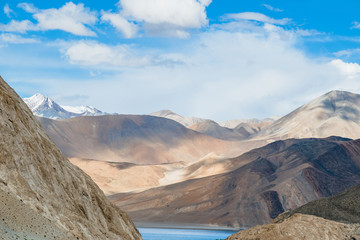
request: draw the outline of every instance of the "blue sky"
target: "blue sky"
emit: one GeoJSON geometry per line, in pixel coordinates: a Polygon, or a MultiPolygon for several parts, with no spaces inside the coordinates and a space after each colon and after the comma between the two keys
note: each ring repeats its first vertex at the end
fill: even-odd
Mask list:
{"type": "Polygon", "coordinates": [[[104,111],[121,113],[144,114],[167,108],[186,116],[196,116],[220,120],[243,118],[263,118],[275,115],[283,115],[306,102],[331,90],[338,89],[360,93],[360,1],[298,1],[272,0],[266,1],[250,0],[246,1],[216,0],[161,0],[79,1],[12,1],[0,1],[0,75],[23,97],[28,97],[38,92],[49,96],[63,105],[92,105],[104,111]]]}

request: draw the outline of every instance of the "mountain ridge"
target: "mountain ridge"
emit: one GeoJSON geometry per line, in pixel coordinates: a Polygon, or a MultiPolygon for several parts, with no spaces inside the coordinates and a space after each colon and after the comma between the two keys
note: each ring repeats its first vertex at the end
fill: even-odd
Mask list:
{"type": "Polygon", "coordinates": [[[360,95],[354,93],[343,91],[335,90],[327,93],[305,104],[279,119],[265,128],[260,132],[252,137],[254,139],[261,139],[265,138],[277,140],[279,139],[294,138],[305,138],[310,137],[325,138],[333,135],[338,136],[355,139],[360,138],[360,95]]]}
{"type": "Polygon", "coordinates": [[[360,161],[358,155],[354,152],[346,151],[344,147],[352,143],[355,150],[360,151],[360,141],[333,137],[325,139],[291,139],[278,141],[250,151],[234,159],[230,159],[232,171],[197,179],[193,179],[171,185],[156,188],[135,194],[131,193],[115,195],[108,198],[116,204],[127,210],[135,221],[173,222],[192,222],[198,224],[211,224],[236,227],[246,227],[269,222],[279,214],[289,209],[293,209],[312,200],[336,194],[344,189],[360,182],[360,161]],[[165,202],[168,207],[163,209],[165,202]]]}
{"type": "Polygon", "coordinates": [[[64,119],[81,116],[96,116],[108,114],[101,111],[92,106],[76,106],[78,107],[70,106],[62,106],[58,104],[50,98],[39,93],[36,94],[28,98],[23,98],[23,100],[28,106],[35,115],[40,117],[44,117],[52,119],[64,119]]]}

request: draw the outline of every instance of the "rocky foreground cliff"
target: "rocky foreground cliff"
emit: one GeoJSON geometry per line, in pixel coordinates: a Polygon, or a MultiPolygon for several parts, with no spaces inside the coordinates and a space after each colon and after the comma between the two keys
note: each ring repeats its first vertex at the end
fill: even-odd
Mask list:
{"type": "Polygon", "coordinates": [[[70,163],[48,136],[27,106],[16,93],[0,76],[0,208],[2,214],[0,221],[0,234],[3,239],[56,239],[142,239],[140,234],[126,213],[109,203],[104,194],[92,180],[82,171],[70,163]]]}

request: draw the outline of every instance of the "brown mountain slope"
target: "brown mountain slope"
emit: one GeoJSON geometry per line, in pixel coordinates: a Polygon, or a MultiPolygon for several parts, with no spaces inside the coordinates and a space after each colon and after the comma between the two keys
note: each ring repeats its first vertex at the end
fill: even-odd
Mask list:
{"type": "Polygon", "coordinates": [[[332,91],[304,105],[292,112],[276,121],[261,131],[255,138],[258,139],[272,139],[303,138],[315,137],[316,138],[322,138],[332,136],[339,136],[354,139],[360,138],[360,95],[343,91],[332,91]]]}
{"type": "Polygon", "coordinates": [[[42,124],[49,135],[59,147],[66,156],[87,159],[95,159],[104,161],[119,162],[128,162],[142,164],[170,163],[183,161],[186,162],[191,162],[199,159],[211,152],[218,154],[227,153],[231,156],[235,156],[245,148],[254,143],[243,144],[228,142],[213,138],[188,129],[175,121],[158,117],[142,115],[106,115],[108,116],[84,117],[80,117],[63,120],[52,120],[40,118],[42,124]]]}
{"type": "Polygon", "coordinates": [[[336,240],[341,239],[360,239],[360,185],[356,185],[334,196],[320,199],[312,201],[292,211],[280,215],[270,224],[261,226],[257,226],[247,230],[239,232],[226,239],[228,240],[245,239],[293,239],[332,239],[336,240]],[[344,223],[357,223],[356,225],[352,224],[345,225],[344,223]]]}
{"type": "Polygon", "coordinates": [[[245,230],[239,232],[230,236],[225,240],[305,240],[317,240],[321,239],[334,240],[355,240],[360,238],[360,226],[340,223],[313,216],[300,214],[296,214],[279,223],[273,223],[255,227],[245,230]]]}
{"type": "Polygon", "coordinates": [[[359,157],[357,153],[360,149],[360,141],[352,141],[335,137],[328,139],[293,139],[282,141],[278,141],[261,148],[255,149],[236,158],[232,159],[234,170],[230,172],[198,179],[194,179],[171,185],[157,188],[135,194],[121,194],[110,196],[111,200],[128,211],[135,221],[146,221],[188,223],[215,224],[239,227],[243,227],[266,223],[285,210],[294,209],[312,200],[336,194],[344,189],[360,182],[360,164],[359,157]],[[352,145],[352,151],[348,151],[347,145],[352,145]]]}
{"type": "Polygon", "coordinates": [[[298,208],[291,212],[291,214],[298,213],[308,214],[318,216],[327,219],[341,222],[352,223],[360,223],[360,185],[357,185],[346,190],[334,196],[313,201],[310,202],[298,208]]]}
{"type": "Polygon", "coordinates": [[[78,168],[71,164],[51,140],[23,101],[0,77],[0,196],[2,204],[7,210],[2,213],[1,231],[7,231],[25,238],[32,236],[42,239],[46,238],[67,239],[141,239],[140,235],[127,214],[109,203],[103,193],[91,179],[78,168]],[[44,234],[39,236],[39,232],[44,234]]]}

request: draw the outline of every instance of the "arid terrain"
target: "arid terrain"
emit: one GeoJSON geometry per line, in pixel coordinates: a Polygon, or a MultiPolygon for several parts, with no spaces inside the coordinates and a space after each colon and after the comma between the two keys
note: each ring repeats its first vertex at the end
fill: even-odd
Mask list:
{"type": "Polygon", "coordinates": [[[283,213],[269,224],[260,226],[256,226],[247,230],[239,232],[227,238],[227,240],[248,239],[268,240],[287,239],[291,240],[304,239],[315,239],[352,240],[360,239],[360,219],[359,215],[360,191],[360,185],[356,185],[332,197],[324,198],[310,202],[294,210],[283,213]]]}
{"type": "Polygon", "coordinates": [[[110,203],[96,184],[82,170],[70,163],[48,136],[30,110],[17,94],[6,83],[0,76],[0,195],[2,218],[0,225],[2,239],[109,239],[141,239],[141,236],[130,218],[126,213],[110,203]]]}
{"type": "Polygon", "coordinates": [[[199,224],[205,222],[216,225],[239,227],[247,227],[268,222],[284,211],[296,208],[312,200],[333,195],[349,187],[360,183],[360,163],[358,155],[347,150],[350,144],[352,149],[360,150],[360,142],[337,138],[328,139],[303,139],[299,140],[293,139],[275,142],[264,147],[255,149],[236,158],[229,159],[226,164],[231,171],[206,177],[189,180],[174,184],[160,187],[137,193],[125,193],[109,196],[109,199],[128,211],[135,221],[176,222],[180,223],[193,222],[199,224]]]}

